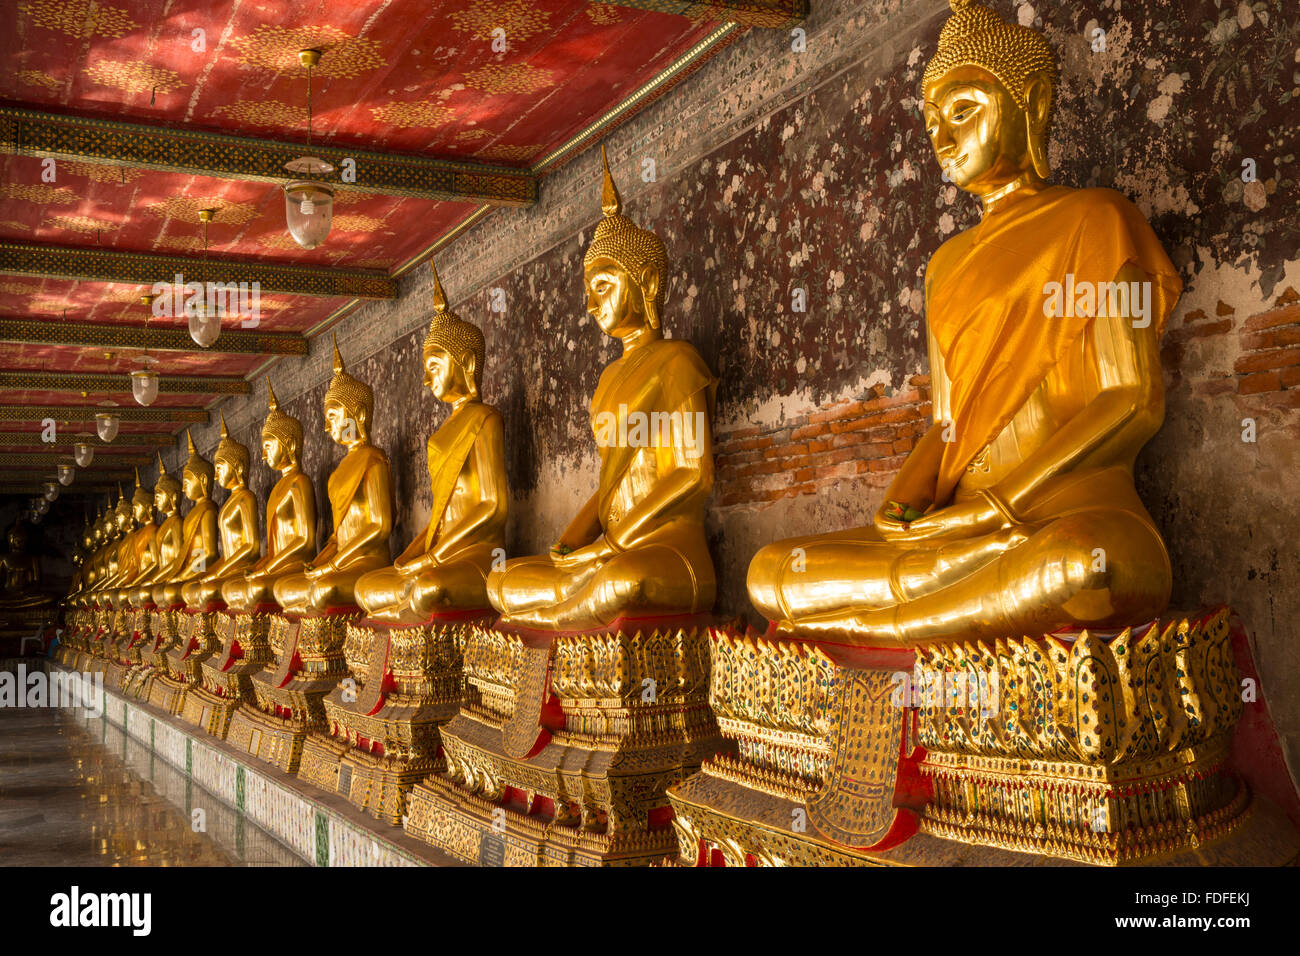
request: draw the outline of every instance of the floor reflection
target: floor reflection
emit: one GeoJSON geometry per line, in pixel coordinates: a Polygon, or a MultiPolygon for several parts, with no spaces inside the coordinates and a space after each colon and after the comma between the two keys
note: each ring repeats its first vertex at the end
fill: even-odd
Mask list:
{"type": "Polygon", "coordinates": [[[196,785],[122,730],[101,718],[86,722],[69,712],[52,709],[0,709],[0,866],[305,866],[292,851],[196,785]],[[194,810],[201,810],[202,832],[196,832],[194,810]]]}

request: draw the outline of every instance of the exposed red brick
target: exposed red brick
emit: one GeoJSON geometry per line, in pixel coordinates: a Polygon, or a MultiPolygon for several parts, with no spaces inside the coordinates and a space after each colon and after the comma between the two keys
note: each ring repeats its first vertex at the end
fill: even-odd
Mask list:
{"type": "Polygon", "coordinates": [[[761,428],[754,426],[748,426],[735,429],[724,434],[726,439],[742,439],[755,437],[761,433],[761,428]]]}
{"type": "Polygon", "coordinates": [[[803,456],[809,454],[809,449],[806,443],[794,444],[784,445],[771,449],[771,457],[790,458],[803,456]]]}
{"type": "Polygon", "coordinates": [[[861,402],[854,401],[833,406],[828,408],[815,411],[808,415],[808,422],[813,424],[830,422],[845,418],[851,418],[862,414],[863,408],[861,402]]]}
{"type": "Polygon", "coordinates": [[[1293,286],[1288,286],[1283,292],[1274,302],[1275,307],[1282,307],[1296,302],[1300,302],[1300,293],[1293,286]]]}
{"type": "Polygon", "coordinates": [[[811,480],[814,476],[814,468],[803,468],[795,471],[793,480],[797,482],[805,482],[811,480]]]}
{"type": "Polygon", "coordinates": [[[1239,393],[1243,395],[1278,390],[1281,386],[1279,373],[1272,371],[1249,375],[1240,380],[1238,388],[1239,393]]]}
{"type": "Polygon", "coordinates": [[[792,430],[791,435],[792,439],[796,441],[829,433],[829,426],[819,419],[818,423],[801,426],[792,430]]]}
{"type": "Polygon", "coordinates": [[[1234,382],[1222,379],[1199,383],[1195,388],[1196,393],[1212,396],[1234,391],[1236,387],[1234,382]]]}
{"type": "Polygon", "coordinates": [[[825,451],[829,449],[830,443],[826,441],[811,440],[806,443],[810,454],[817,454],[825,451]]]}
{"type": "Polygon", "coordinates": [[[931,384],[931,377],[929,373],[920,373],[909,378],[909,384],[916,386],[927,386],[931,384]]]}
{"type": "Polygon", "coordinates": [[[1216,307],[1216,314],[1222,316],[1235,314],[1235,309],[1220,300],[1216,307]]]}
{"type": "Polygon", "coordinates": [[[1300,384],[1300,366],[1293,366],[1282,370],[1279,374],[1280,381],[1283,386],[1287,388],[1295,387],[1300,384]]]}
{"type": "Polygon", "coordinates": [[[899,455],[887,458],[876,459],[869,462],[869,470],[875,472],[886,472],[895,471],[900,468],[906,456],[899,455]]]}
{"type": "Polygon", "coordinates": [[[915,443],[913,439],[909,438],[902,438],[895,441],[892,446],[893,453],[897,453],[908,452],[913,448],[915,443]]]}
{"type": "Polygon", "coordinates": [[[1234,364],[1234,370],[1239,373],[1248,373],[1300,364],[1300,348],[1289,348],[1257,352],[1239,357],[1234,364]]]}
{"type": "Polygon", "coordinates": [[[1188,324],[1208,318],[1207,314],[1201,309],[1197,309],[1184,316],[1184,325],[1188,324]]]}
{"type": "Polygon", "coordinates": [[[1270,331],[1259,332],[1243,335],[1240,340],[1243,350],[1254,350],[1275,348],[1296,345],[1300,345],[1300,325],[1295,325],[1277,328],[1270,331]]]}
{"type": "Polygon", "coordinates": [[[1247,319],[1243,328],[1248,331],[1257,331],[1291,324],[1300,323],[1300,305],[1292,305],[1253,316],[1247,319]]]}

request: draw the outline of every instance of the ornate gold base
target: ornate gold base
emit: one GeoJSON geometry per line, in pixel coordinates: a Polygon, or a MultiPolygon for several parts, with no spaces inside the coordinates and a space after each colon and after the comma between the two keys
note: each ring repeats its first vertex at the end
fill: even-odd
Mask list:
{"type": "Polygon", "coordinates": [[[154,678],[147,689],[149,703],[172,714],[180,714],[186,698],[191,686],[181,682],[164,673],[156,672],[154,678]]]}
{"type": "Polygon", "coordinates": [[[272,616],[268,638],[276,663],[250,675],[255,706],[241,705],[232,716],[228,740],[234,745],[289,772],[296,774],[308,733],[325,729],[326,717],[323,700],[348,673],[343,651],[348,625],[358,620],[361,612],[346,610],[325,615],[296,618],[272,616]]]}
{"type": "Polygon", "coordinates": [[[886,668],[868,652],[714,632],[711,701],[723,730],[737,740],[737,752],[708,760],[698,775],[671,790],[681,863],[701,865],[843,865],[855,863],[965,864],[1041,857],[1104,865],[1147,864],[1210,856],[1271,865],[1294,859],[1300,840],[1294,828],[1226,767],[1229,741],[1242,707],[1226,609],[1200,620],[1181,620],[1108,635],[1089,634],[922,648],[913,668],[886,668]],[[861,826],[890,808],[893,829],[861,826]],[[945,840],[986,849],[954,855],[945,840]],[[1248,821],[1251,834],[1273,825],[1268,838],[1242,840],[1248,821]]]}
{"type": "Polygon", "coordinates": [[[240,705],[239,700],[232,700],[213,694],[202,686],[190,686],[185,696],[181,712],[181,718],[220,740],[226,738],[234,712],[240,705]]]}
{"type": "Polygon", "coordinates": [[[516,634],[476,624],[465,649],[466,699],[457,716],[441,731],[447,769],[412,789],[406,831],[466,861],[510,865],[639,865],[660,860],[673,842],[666,788],[688,776],[721,742],[705,697],[708,678],[704,622],[695,618],[680,626],[631,622],[611,631],[550,635],[516,634]]]}
{"type": "Polygon", "coordinates": [[[344,650],[352,678],[335,687],[324,700],[329,737],[316,746],[308,740],[300,776],[344,796],[370,815],[397,825],[406,811],[406,795],[417,782],[446,766],[439,756],[439,728],[457,713],[461,700],[463,650],[472,624],[484,622],[489,615],[483,612],[451,612],[418,626],[394,628],[368,621],[349,625],[344,650]]]}
{"type": "Polygon", "coordinates": [[[226,740],[234,748],[275,766],[287,773],[297,774],[309,728],[303,721],[282,718],[267,714],[247,704],[240,704],[231,717],[226,740]]]}
{"type": "Polygon", "coordinates": [[[218,625],[224,635],[233,627],[233,620],[225,613],[208,611],[198,612],[186,611],[179,614],[177,620],[178,639],[175,645],[161,653],[167,673],[174,680],[187,684],[200,685],[202,678],[202,666],[216,651],[219,645],[218,625]]]}

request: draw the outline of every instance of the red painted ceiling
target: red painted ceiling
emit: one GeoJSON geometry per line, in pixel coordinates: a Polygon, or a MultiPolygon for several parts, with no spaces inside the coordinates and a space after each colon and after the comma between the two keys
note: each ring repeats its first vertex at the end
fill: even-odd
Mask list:
{"type": "MultiPolygon", "coordinates": [[[[305,47],[325,51],[312,79],[313,142],[526,167],[564,142],[661,72],[718,24],[582,0],[357,0],[318,4],[242,0],[15,0],[0,15],[0,101],[33,109],[306,143],[307,77],[296,56],[305,47]],[[495,28],[504,30],[505,51],[493,48],[495,28]]],[[[209,255],[289,264],[391,271],[426,248],[468,216],[476,206],[340,191],[329,238],[317,250],[302,250],[286,234],[283,195],[277,185],[59,161],[53,182],[43,181],[41,160],[34,157],[0,156],[0,239],[201,257],[200,208],[218,210],[207,232],[209,255]]],[[[0,275],[0,318],[144,325],[143,287],[0,275]]],[[[138,366],[136,351],[56,347],[0,343],[0,369],[123,374],[138,366]]],[[[262,330],[305,332],[336,312],[347,300],[269,295],[262,297],[262,330]]],[[[159,352],[161,374],[247,376],[266,358],[205,352],[190,353],[159,352]]],[[[0,390],[0,404],[92,405],[104,395],[0,390]]],[[[156,407],[209,405],[214,396],[162,394],[156,407]]],[[[126,377],[114,400],[132,404],[126,377]]]]}

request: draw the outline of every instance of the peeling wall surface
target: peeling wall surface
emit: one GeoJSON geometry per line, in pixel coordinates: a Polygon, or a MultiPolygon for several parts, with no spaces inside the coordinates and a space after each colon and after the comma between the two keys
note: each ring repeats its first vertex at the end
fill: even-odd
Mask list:
{"type": "MultiPolygon", "coordinates": [[[[788,32],[752,31],[614,134],[607,143],[627,215],[662,236],[670,256],[665,324],[671,335],[692,340],[721,379],[714,425],[719,476],[709,525],[720,585],[719,614],[753,616],[743,582],[756,548],[776,538],[864,525],[929,414],[922,280],[927,259],[944,239],[979,222],[977,202],[941,179],[920,118],[917,85],[949,7],[946,0],[827,2],[814,2],[803,53],[788,32]]],[[[1058,184],[1114,187],[1139,205],[1183,276],[1186,290],[1164,336],[1167,424],[1138,461],[1138,487],[1166,537],[1175,570],[1173,608],[1187,611],[1227,602],[1241,614],[1253,638],[1267,699],[1294,768],[1300,765],[1300,695],[1287,692],[1300,671],[1292,621],[1300,617],[1296,440],[1300,435],[1300,222],[1295,157],[1300,95],[1300,10],[1293,1],[1089,0],[1067,5],[994,2],[1000,13],[1047,32],[1062,65],[1051,155],[1058,184]]],[[[529,210],[497,210],[437,258],[455,310],[483,327],[487,338],[486,396],[505,416],[512,501],[510,554],[545,551],[595,486],[597,458],[586,411],[601,369],[619,353],[585,312],[581,259],[600,214],[599,153],[591,149],[542,181],[541,201],[529,210]]],[[[432,278],[424,267],[404,277],[398,301],[366,305],[337,328],[348,370],[376,390],[375,441],[392,460],[397,506],[394,554],[424,525],[431,505],[422,445],[446,413],[421,385],[420,346],[432,307],[432,278]]],[[[304,463],[323,506],[326,477],[342,455],[324,433],[321,400],[331,372],[328,335],[303,360],[283,360],[270,371],[283,407],[300,418],[307,433],[304,463]]],[[[266,407],[265,384],[257,381],[252,395],[223,405],[232,433],[255,449],[266,407]]],[[[275,476],[255,463],[250,484],[263,501],[275,476]]],[[[209,456],[217,441],[216,425],[194,431],[209,456]]],[[[185,458],[178,446],[166,461],[173,469],[185,458]]]]}

